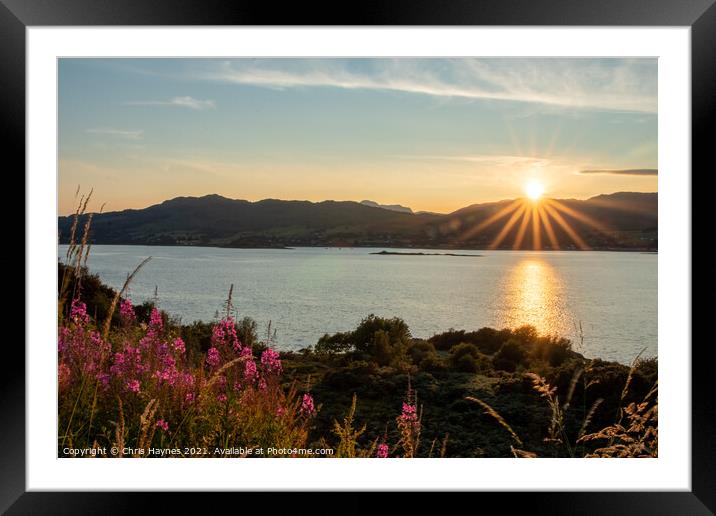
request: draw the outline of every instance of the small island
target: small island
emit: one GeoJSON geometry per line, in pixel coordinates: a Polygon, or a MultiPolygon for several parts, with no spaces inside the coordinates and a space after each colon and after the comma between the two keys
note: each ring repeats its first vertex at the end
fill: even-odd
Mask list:
{"type": "Polygon", "coordinates": [[[382,250],[384,251],[369,253],[375,255],[381,255],[385,256],[389,255],[410,256],[446,256],[469,257],[481,257],[484,255],[474,254],[445,253],[436,253],[414,252],[402,252],[390,251],[382,250]]]}

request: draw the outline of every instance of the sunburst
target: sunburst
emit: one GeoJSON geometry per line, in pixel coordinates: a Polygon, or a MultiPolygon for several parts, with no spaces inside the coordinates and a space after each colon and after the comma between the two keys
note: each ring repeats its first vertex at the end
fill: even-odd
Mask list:
{"type": "Polygon", "coordinates": [[[509,234],[516,228],[515,236],[510,247],[515,250],[523,249],[527,235],[531,234],[531,249],[540,250],[548,243],[550,249],[557,250],[562,248],[554,227],[559,228],[569,239],[574,246],[581,250],[587,250],[591,248],[584,239],[564,216],[578,221],[594,231],[610,237],[613,232],[605,225],[587,215],[559,201],[544,197],[545,191],[543,184],[535,180],[530,180],[524,187],[526,197],[512,202],[498,210],[484,220],[470,227],[464,228],[459,237],[461,241],[469,240],[490,227],[495,226],[499,221],[504,221],[497,234],[487,246],[492,250],[504,245],[509,234]],[[546,242],[542,242],[543,232],[546,237],[546,242]]]}

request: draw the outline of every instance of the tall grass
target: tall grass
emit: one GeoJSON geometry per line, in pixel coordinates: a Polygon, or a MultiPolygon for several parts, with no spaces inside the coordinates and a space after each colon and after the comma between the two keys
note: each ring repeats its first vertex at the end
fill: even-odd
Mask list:
{"type": "MultiPolygon", "coordinates": [[[[534,392],[545,400],[550,410],[548,431],[543,441],[565,448],[569,457],[578,456],[578,446],[595,441],[606,441],[606,445],[597,448],[590,452],[582,452],[581,456],[606,458],[613,457],[658,457],[658,380],[640,402],[625,403],[635,370],[638,366],[642,351],[637,356],[632,363],[620,396],[620,404],[615,423],[592,433],[586,433],[595,413],[603,402],[603,398],[597,398],[585,413],[574,443],[569,440],[565,415],[570,405],[577,384],[585,369],[579,368],[575,369],[567,390],[564,404],[560,404],[557,388],[549,384],[546,379],[534,373],[524,373],[531,381],[534,392]]],[[[505,419],[487,403],[474,397],[465,398],[476,403],[501,426],[506,429],[516,443],[522,448],[523,442],[505,419]]],[[[535,452],[510,447],[514,457],[527,458],[538,457],[535,452]]],[[[592,383],[583,381],[585,391],[592,383]]]]}

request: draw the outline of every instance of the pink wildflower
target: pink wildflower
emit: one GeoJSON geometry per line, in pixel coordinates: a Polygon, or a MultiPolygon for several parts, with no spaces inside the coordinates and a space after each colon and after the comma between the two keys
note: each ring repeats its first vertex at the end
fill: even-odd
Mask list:
{"type": "Polygon", "coordinates": [[[261,363],[267,373],[271,373],[280,374],[282,371],[282,366],[279,353],[278,353],[270,348],[268,348],[261,354],[261,363]]]}
{"type": "Polygon", "coordinates": [[[216,347],[224,347],[232,349],[235,353],[241,351],[241,344],[238,338],[234,321],[232,317],[226,317],[213,326],[211,341],[212,345],[216,347]]]}
{"type": "Polygon", "coordinates": [[[217,396],[217,400],[222,403],[227,401],[227,395],[223,393],[222,393],[218,395],[217,396]]]}
{"type": "Polygon", "coordinates": [[[163,419],[158,419],[156,423],[157,428],[159,428],[165,432],[169,430],[169,424],[163,419]]]}
{"type": "Polygon", "coordinates": [[[389,448],[387,444],[383,443],[382,443],[378,445],[377,450],[376,457],[379,458],[387,458],[389,453],[389,448]]]}
{"type": "Polygon", "coordinates": [[[186,349],[184,341],[179,337],[174,340],[173,345],[175,351],[180,354],[184,354],[186,349]]]}
{"type": "Polygon", "coordinates": [[[134,379],[135,380],[131,380],[127,381],[126,386],[128,390],[135,393],[139,393],[140,391],[140,383],[138,380],[134,379]]]}
{"type": "Polygon", "coordinates": [[[305,393],[303,396],[300,412],[307,415],[314,415],[315,411],[314,401],[312,395],[309,393],[305,393]]]}
{"type": "Polygon", "coordinates": [[[416,407],[407,403],[403,403],[402,408],[402,412],[400,418],[406,422],[410,422],[417,421],[417,414],[416,407]]]}
{"type": "Polygon", "coordinates": [[[250,360],[245,363],[244,374],[244,380],[250,383],[255,381],[258,377],[258,372],[256,364],[253,360],[250,360]]]}
{"type": "Polygon", "coordinates": [[[158,329],[163,328],[163,319],[160,311],[156,308],[152,308],[150,316],[150,325],[158,329]]]}
{"type": "Polygon", "coordinates": [[[122,301],[120,305],[120,317],[123,321],[128,322],[136,320],[136,315],[131,300],[127,298],[122,301]]]}
{"type": "Polygon", "coordinates": [[[86,311],[86,305],[77,298],[72,301],[71,307],[70,316],[77,324],[85,324],[88,322],[89,318],[86,311]]]}
{"type": "Polygon", "coordinates": [[[208,351],[206,361],[209,366],[214,367],[218,366],[221,360],[220,354],[217,348],[211,347],[208,351]]]}

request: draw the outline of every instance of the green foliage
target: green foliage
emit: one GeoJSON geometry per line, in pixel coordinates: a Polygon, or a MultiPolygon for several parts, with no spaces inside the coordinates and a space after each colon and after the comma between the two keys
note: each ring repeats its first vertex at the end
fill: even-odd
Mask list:
{"type": "MultiPolygon", "coordinates": [[[[77,287],[77,283],[74,269],[58,262],[58,288],[65,281],[73,287],[69,293],[71,297],[80,297],[87,306],[87,313],[97,320],[102,321],[106,318],[111,304],[116,292],[114,289],[102,283],[97,275],[89,274],[85,267],[80,267],[81,282],[81,286],[77,287]]],[[[113,322],[118,321],[118,314],[113,314],[113,322]]],[[[64,308],[69,311],[69,302],[64,308]]]]}
{"type": "Polygon", "coordinates": [[[431,354],[422,359],[418,365],[420,371],[423,371],[433,373],[441,373],[446,372],[447,366],[444,360],[436,353],[435,354],[431,354]]]}
{"type": "Polygon", "coordinates": [[[256,321],[249,317],[243,317],[241,320],[237,321],[236,327],[237,337],[241,343],[254,349],[259,341],[256,321]]]}
{"type": "Polygon", "coordinates": [[[315,347],[315,352],[319,354],[330,355],[348,352],[353,348],[353,332],[340,332],[333,335],[324,334],[318,341],[315,347]]]}
{"type": "Polygon", "coordinates": [[[391,346],[407,346],[411,339],[410,331],[407,325],[402,319],[396,318],[382,318],[372,314],[363,319],[352,335],[352,339],[357,350],[373,355],[376,353],[376,338],[383,339],[382,332],[385,333],[387,340],[391,346]]]}
{"type": "Polygon", "coordinates": [[[453,347],[450,352],[450,365],[456,370],[462,372],[473,373],[482,372],[490,369],[490,359],[481,352],[476,345],[468,343],[462,343],[453,347]]]}
{"type": "Polygon", "coordinates": [[[420,340],[415,339],[407,348],[407,354],[415,365],[420,364],[425,359],[431,356],[437,356],[435,347],[430,341],[420,340]]]}
{"type": "Polygon", "coordinates": [[[493,359],[493,364],[496,369],[510,372],[514,372],[518,366],[522,364],[527,356],[527,352],[523,343],[515,339],[511,339],[504,343],[493,359]]]}

